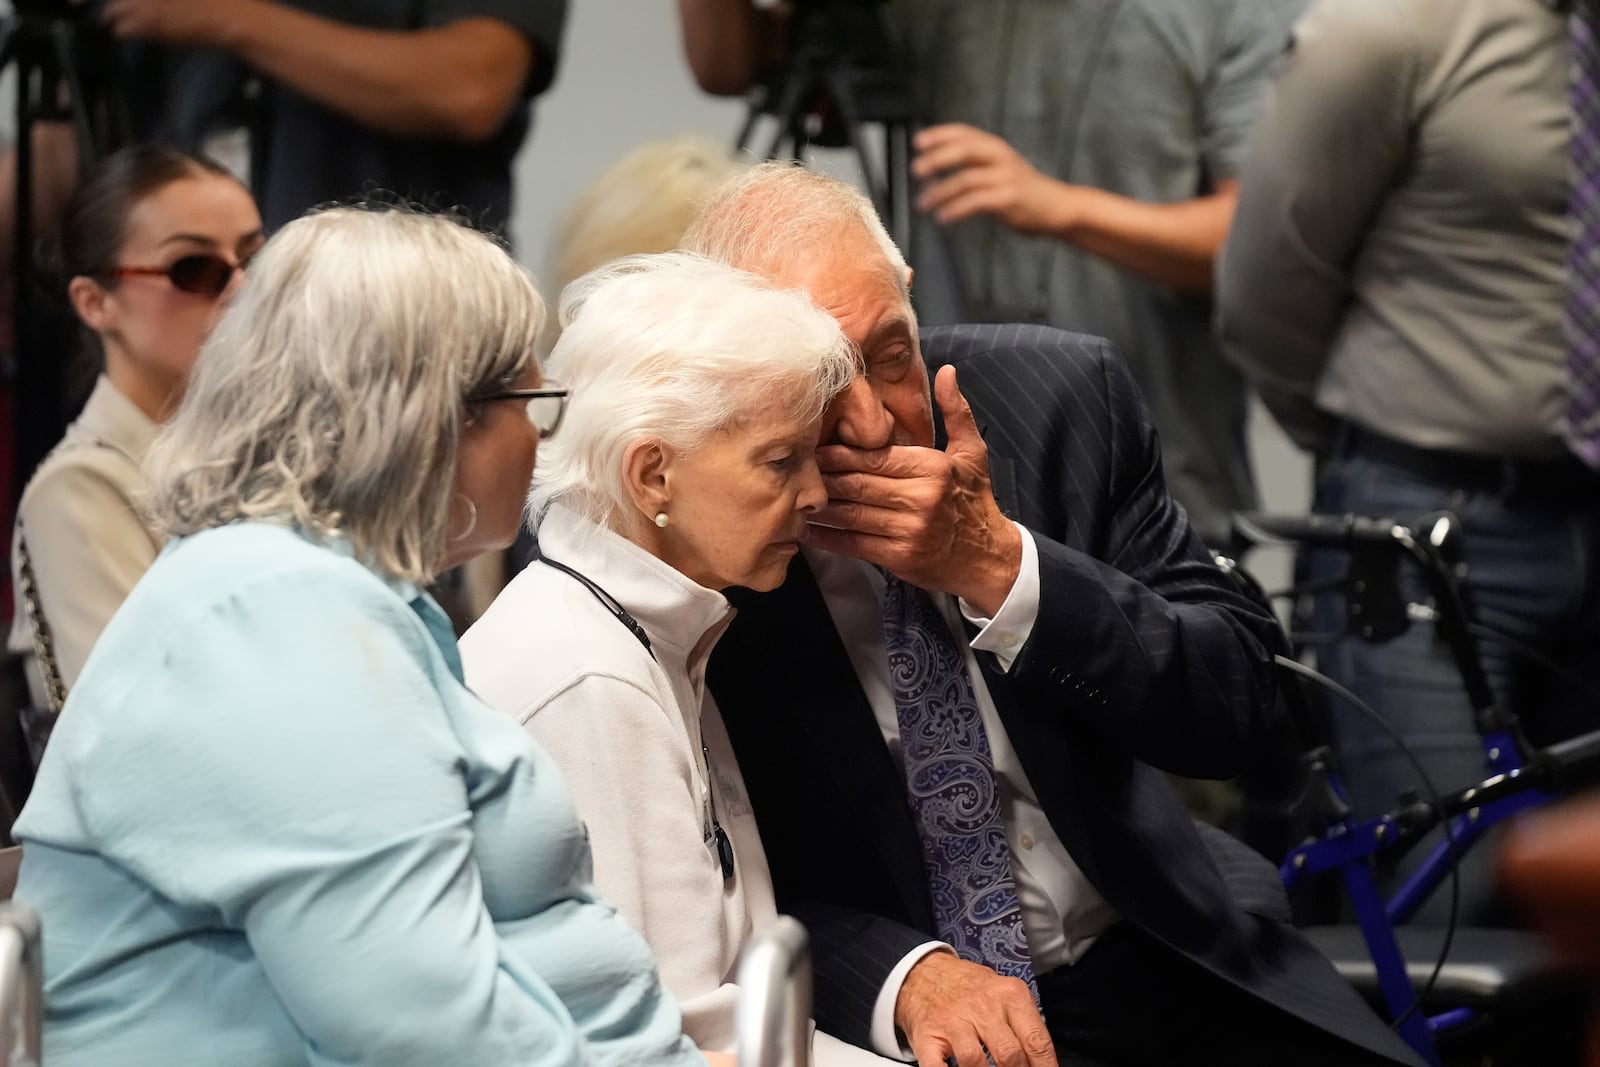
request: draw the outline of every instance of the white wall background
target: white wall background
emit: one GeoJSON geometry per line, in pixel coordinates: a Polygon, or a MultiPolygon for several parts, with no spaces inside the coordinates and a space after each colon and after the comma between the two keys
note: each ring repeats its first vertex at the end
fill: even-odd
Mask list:
{"type": "Polygon", "coordinates": [[[567,205],[611,162],[642,141],[686,133],[701,133],[731,142],[744,115],[742,101],[708,97],[695,86],[683,57],[675,0],[572,0],[563,57],[555,86],[540,99],[532,137],[518,160],[513,239],[521,257],[543,281],[550,242],[567,205]]]}

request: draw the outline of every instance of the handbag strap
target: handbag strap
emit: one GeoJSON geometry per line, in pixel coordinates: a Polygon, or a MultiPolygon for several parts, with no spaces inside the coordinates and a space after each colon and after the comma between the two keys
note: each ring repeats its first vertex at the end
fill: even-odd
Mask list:
{"type": "Polygon", "coordinates": [[[35,654],[43,680],[46,698],[52,712],[59,712],[65,703],[67,693],[54,654],[53,639],[39,600],[35,579],[20,517],[18,523],[17,547],[19,560],[18,587],[29,621],[35,654]]]}

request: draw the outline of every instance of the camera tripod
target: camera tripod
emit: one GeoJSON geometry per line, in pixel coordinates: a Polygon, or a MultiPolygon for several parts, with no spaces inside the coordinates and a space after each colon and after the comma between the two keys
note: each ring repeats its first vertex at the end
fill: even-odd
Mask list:
{"type": "Polygon", "coordinates": [[[37,298],[37,279],[33,131],[39,122],[69,122],[73,130],[80,174],[114,149],[133,140],[127,109],[117,88],[118,61],[111,38],[89,22],[83,8],[24,2],[0,26],[0,71],[13,67],[16,72],[16,171],[12,258],[14,269],[13,401],[16,443],[16,490],[63,433],[67,416],[62,353],[51,349],[47,317],[37,298]]]}
{"type": "Polygon", "coordinates": [[[909,167],[913,109],[889,46],[888,35],[872,0],[811,0],[796,5],[786,63],[766,79],[750,107],[736,142],[737,150],[747,149],[762,115],[772,115],[778,124],[764,157],[803,159],[812,146],[854,149],[870,196],[896,243],[911,258],[909,167]],[[881,124],[884,138],[881,170],[868,150],[865,125],[881,124]]]}

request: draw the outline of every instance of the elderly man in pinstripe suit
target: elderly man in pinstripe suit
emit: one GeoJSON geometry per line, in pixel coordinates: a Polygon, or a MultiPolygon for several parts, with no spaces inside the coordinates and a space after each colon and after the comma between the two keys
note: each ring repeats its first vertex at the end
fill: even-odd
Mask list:
{"type": "Polygon", "coordinates": [[[1155,434],[1122,362],[1104,340],[1037,327],[948,327],[920,337],[909,301],[909,272],[866,200],[846,185],[787,164],[764,164],[723,187],[685,239],[685,246],[807,291],[861,348],[862,373],[826,413],[818,459],[830,492],[782,589],[759,596],[732,591],[740,612],[710,661],[708,710],[725,718],[761,829],[781,909],[801,917],[813,937],[818,1025],[887,1055],[913,1055],[922,1067],[1079,1064],[1356,1064],[1418,1062],[1287,922],[1287,908],[1270,865],[1224,835],[1192,823],[1159,771],[1223,778],[1237,773],[1273,708],[1276,620],[1219,571],[1164,486],[1155,434]],[[911,626],[902,604],[927,605],[911,626]]]}

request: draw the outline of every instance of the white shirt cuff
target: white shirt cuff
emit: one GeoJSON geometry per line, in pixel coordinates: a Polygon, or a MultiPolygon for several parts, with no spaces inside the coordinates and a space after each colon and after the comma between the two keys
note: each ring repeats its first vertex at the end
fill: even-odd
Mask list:
{"type": "Polygon", "coordinates": [[[1017,578],[1003,603],[992,619],[980,615],[964,598],[958,601],[964,619],[980,629],[970,645],[975,651],[992,653],[999,662],[1002,671],[1008,672],[1016,656],[1027,641],[1037,620],[1040,597],[1040,585],[1037,547],[1031,533],[1020,524],[1014,523],[1022,537],[1022,557],[1017,578]]]}
{"type": "Polygon", "coordinates": [[[888,975],[875,1002],[871,1020],[870,1039],[874,1050],[881,1055],[910,1062],[914,1057],[910,1049],[901,1042],[894,1021],[895,1008],[900,990],[907,975],[913,966],[927,955],[935,951],[955,951],[949,946],[939,941],[930,941],[918,946],[901,959],[888,975]]]}

